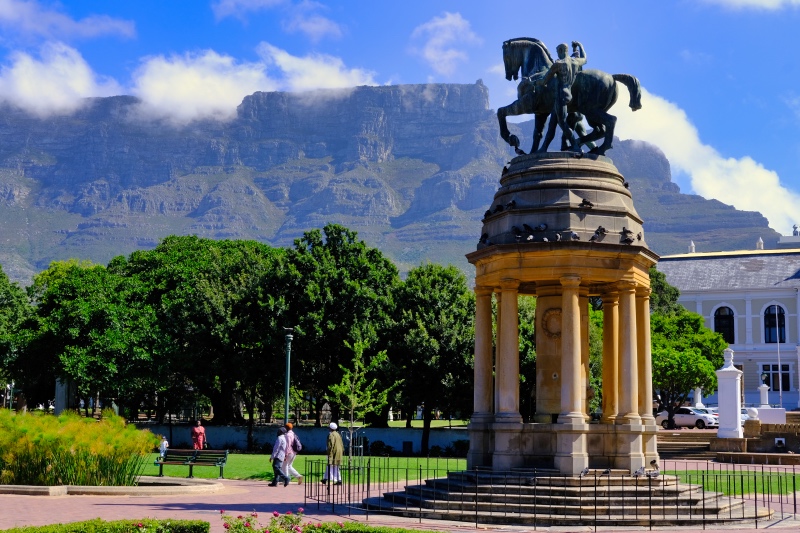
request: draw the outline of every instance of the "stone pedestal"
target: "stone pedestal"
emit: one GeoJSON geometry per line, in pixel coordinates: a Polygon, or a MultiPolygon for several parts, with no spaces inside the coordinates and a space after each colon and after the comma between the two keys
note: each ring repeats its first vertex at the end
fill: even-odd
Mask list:
{"type": "Polygon", "coordinates": [[[649,269],[658,259],[645,243],[642,225],[622,176],[607,157],[555,152],[515,158],[501,178],[501,186],[483,220],[482,237],[476,251],[466,256],[476,269],[475,408],[470,430],[469,468],[482,467],[503,470],[519,466],[552,465],[564,474],[576,474],[586,467],[599,466],[635,470],[658,458],[652,404],[649,298],[649,269]],[[523,424],[519,411],[519,345],[516,302],[519,293],[537,296],[536,331],[537,357],[536,412],[530,424],[523,424]],[[589,379],[588,298],[602,297],[606,322],[603,331],[604,407],[601,427],[588,424],[589,379]],[[497,302],[493,391],[491,377],[491,296],[497,302]]]}
{"type": "Polygon", "coordinates": [[[729,348],[724,351],[725,365],[716,372],[718,380],[719,428],[717,434],[718,438],[743,438],[743,431],[741,421],[741,381],[743,372],[735,368],[733,364],[733,358],[734,352],[729,348]]]}

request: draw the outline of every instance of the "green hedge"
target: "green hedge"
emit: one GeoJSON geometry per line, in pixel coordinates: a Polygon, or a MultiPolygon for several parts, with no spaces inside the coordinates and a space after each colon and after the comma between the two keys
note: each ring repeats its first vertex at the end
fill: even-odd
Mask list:
{"type": "Polygon", "coordinates": [[[204,521],[190,520],[156,520],[150,519],[136,520],[104,521],[100,519],[95,519],[90,521],[40,526],[32,526],[3,530],[3,533],[208,533],[210,529],[210,524],[204,521]]]}

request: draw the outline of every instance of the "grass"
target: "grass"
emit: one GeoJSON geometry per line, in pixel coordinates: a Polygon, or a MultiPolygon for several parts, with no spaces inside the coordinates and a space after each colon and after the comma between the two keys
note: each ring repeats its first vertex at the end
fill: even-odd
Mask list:
{"type": "MultiPolygon", "coordinates": [[[[442,476],[449,470],[456,471],[466,469],[466,459],[446,458],[434,458],[378,457],[371,458],[372,476],[379,476],[381,481],[415,480],[420,478],[420,467],[423,477],[442,476]]],[[[224,470],[225,479],[256,480],[273,480],[272,465],[267,454],[230,454],[224,470]]],[[[325,455],[301,455],[295,459],[293,466],[303,475],[313,467],[305,463],[316,461],[324,463],[325,455]]],[[[164,475],[172,477],[188,477],[188,467],[177,465],[164,465],[164,475]]],[[[215,467],[194,467],[194,477],[213,479],[218,477],[219,470],[215,467]]],[[[153,464],[159,454],[153,453],[147,457],[142,475],[157,476],[159,468],[153,464]]],[[[364,463],[369,458],[363,458],[364,463]]]]}
{"type": "MultiPolygon", "coordinates": [[[[452,420],[431,420],[431,427],[434,428],[461,427],[466,428],[468,424],[468,420],[452,420]]],[[[388,422],[389,428],[406,428],[406,420],[396,420],[388,422]]],[[[413,428],[422,428],[424,420],[411,420],[411,424],[413,428]]]]}
{"type": "Polygon", "coordinates": [[[684,483],[703,485],[706,491],[716,492],[733,496],[745,494],[790,494],[800,489],[800,474],[791,475],[791,473],[781,474],[774,473],[764,474],[759,472],[719,473],[711,473],[699,470],[687,470],[685,471],[664,471],[663,473],[669,475],[676,475],[684,483]]]}

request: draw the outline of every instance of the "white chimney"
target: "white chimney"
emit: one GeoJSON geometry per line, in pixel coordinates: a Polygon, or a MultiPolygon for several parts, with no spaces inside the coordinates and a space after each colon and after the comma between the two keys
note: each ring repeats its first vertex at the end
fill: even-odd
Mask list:
{"type": "Polygon", "coordinates": [[[695,243],[692,241],[690,241],[690,243],[688,247],[688,253],[695,253],[695,243]]]}
{"type": "Polygon", "coordinates": [[[758,250],[762,250],[764,249],[764,245],[763,241],[761,237],[760,236],[756,244],[756,249],[758,250]]]}

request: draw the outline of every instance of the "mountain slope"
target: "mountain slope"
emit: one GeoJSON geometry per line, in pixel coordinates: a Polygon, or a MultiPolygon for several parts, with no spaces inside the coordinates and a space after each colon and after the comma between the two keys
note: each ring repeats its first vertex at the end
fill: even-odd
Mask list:
{"type": "MultiPolygon", "coordinates": [[[[333,221],[353,228],[371,245],[379,247],[405,271],[426,260],[453,263],[470,273],[464,254],[475,249],[483,215],[497,188],[501,168],[514,154],[499,138],[495,114],[489,109],[487,88],[480,82],[469,85],[439,84],[356,88],[352,90],[305,93],[256,93],[244,99],[231,123],[199,122],[180,128],[142,118],[138,100],[129,96],[89,99],[83,109],[72,115],[39,120],[13,108],[4,108],[0,129],[0,222],[5,230],[0,241],[0,262],[12,278],[25,283],[52,260],[78,257],[104,263],[114,256],[152,246],[168,234],[196,234],[203,237],[254,239],[285,247],[305,231],[333,221]]],[[[683,194],[671,183],[668,163],[658,148],[642,143],[618,140],[609,154],[631,184],[638,212],[645,218],[649,244],[660,254],[682,252],[692,238],[700,250],[751,247],[759,235],[768,243],[777,237],[760,214],[741,212],[717,202],[683,194]]],[[[530,123],[513,127],[529,131],[530,123]]]]}

